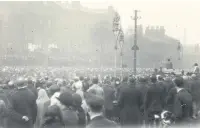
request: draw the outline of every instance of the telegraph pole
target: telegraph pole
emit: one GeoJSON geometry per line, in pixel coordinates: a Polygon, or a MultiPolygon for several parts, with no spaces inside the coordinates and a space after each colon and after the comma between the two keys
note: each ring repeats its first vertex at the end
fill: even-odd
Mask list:
{"type": "Polygon", "coordinates": [[[118,45],[120,30],[120,17],[118,13],[116,11],[113,21],[113,32],[116,38],[114,49],[115,49],[115,61],[114,59],[115,69],[114,75],[116,78],[117,74],[117,55],[118,45]]]}
{"type": "Polygon", "coordinates": [[[134,28],[135,26],[134,31],[134,44],[132,48],[133,52],[134,50],[134,54],[133,61],[134,59],[133,67],[133,71],[135,76],[137,73],[137,50],[139,50],[139,47],[137,45],[137,20],[139,19],[138,14],[138,10],[135,10],[134,13],[135,16],[131,18],[134,20],[134,28]]]}

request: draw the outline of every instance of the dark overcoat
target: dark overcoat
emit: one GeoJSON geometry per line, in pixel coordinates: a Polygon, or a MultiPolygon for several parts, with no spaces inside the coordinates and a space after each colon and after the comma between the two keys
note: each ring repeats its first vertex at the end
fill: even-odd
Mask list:
{"type": "Polygon", "coordinates": [[[153,83],[153,85],[152,83],[148,89],[147,93],[145,97],[144,107],[145,111],[145,116],[146,120],[150,121],[151,120],[152,120],[154,114],[158,114],[159,113],[163,110],[165,102],[164,100],[166,92],[165,94],[165,88],[159,84],[155,83],[153,83]]]}
{"type": "Polygon", "coordinates": [[[118,104],[120,108],[120,121],[121,125],[137,125],[141,124],[142,116],[141,110],[142,102],[142,94],[139,90],[138,88],[134,87],[134,85],[127,85],[129,86],[125,86],[120,89],[120,92],[118,104]]]}
{"type": "Polygon", "coordinates": [[[17,89],[12,92],[9,97],[10,103],[11,104],[9,110],[10,115],[13,115],[9,117],[7,126],[9,127],[7,128],[32,128],[34,123],[36,119],[37,113],[37,108],[35,96],[29,89],[25,88],[20,88],[22,89],[17,89]],[[23,116],[27,116],[29,119],[28,123],[23,120],[22,119],[23,116]]]}

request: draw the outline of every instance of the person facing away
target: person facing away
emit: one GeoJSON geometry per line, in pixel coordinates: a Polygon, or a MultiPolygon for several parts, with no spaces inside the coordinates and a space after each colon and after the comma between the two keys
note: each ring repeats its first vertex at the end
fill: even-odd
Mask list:
{"type": "Polygon", "coordinates": [[[84,110],[81,105],[82,105],[82,99],[80,95],[75,93],[71,96],[73,96],[73,101],[74,107],[78,114],[78,123],[79,127],[85,127],[86,125],[86,114],[84,110]]]}
{"type": "Polygon", "coordinates": [[[118,104],[120,108],[120,122],[122,126],[133,126],[131,125],[137,126],[142,124],[142,117],[141,108],[143,103],[142,94],[140,90],[135,86],[136,82],[136,79],[131,77],[131,78],[128,79],[128,86],[125,86],[120,89],[119,100],[118,99],[118,104]]]}
{"type": "Polygon", "coordinates": [[[97,91],[97,93],[100,93],[98,95],[104,96],[104,92],[102,87],[99,86],[99,84],[98,77],[93,77],[92,82],[92,86],[86,91],[89,92],[89,91],[95,89],[100,91],[97,91]]]}
{"type": "Polygon", "coordinates": [[[79,122],[78,113],[77,114],[76,110],[74,106],[74,103],[72,94],[68,92],[63,92],[65,93],[61,93],[59,97],[57,98],[60,102],[60,105],[58,106],[60,110],[60,116],[62,119],[62,121],[65,127],[78,127],[78,122],[79,124],[78,120],[79,122]]]}
{"type": "Polygon", "coordinates": [[[158,84],[157,85],[157,81],[156,76],[151,76],[151,81],[152,83],[148,86],[150,86],[147,91],[144,102],[144,106],[145,116],[147,122],[152,123],[155,114],[160,114],[163,109],[164,105],[164,99],[165,93],[162,93],[166,90],[158,84]]]}
{"type": "Polygon", "coordinates": [[[122,79],[122,81],[118,87],[117,86],[116,95],[116,99],[120,98],[119,97],[120,92],[121,88],[128,86],[128,77],[126,76],[125,75],[122,79]]]}
{"type": "Polygon", "coordinates": [[[5,92],[4,91],[2,86],[0,86],[0,127],[6,128],[6,123],[8,114],[7,116],[7,109],[6,111],[7,108],[8,107],[5,107],[9,105],[9,101],[7,96],[5,92]]]}
{"type": "Polygon", "coordinates": [[[51,105],[53,106],[49,106],[46,111],[44,115],[44,119],[42,123],[42,128],[64,128],[64,123],[62,122],[62,118],[61,116],[59,107],[56,105],[51,105]]]}
{"type": "Polygon", "coordinates": [[[113,115],[113,109],[114,105],[113,107],[113,102],[115,99],[115,91],[114,87],[112,87],[111,83],[109,81],[105,81],[104,84],[103,88],[104,92],[104,97],[105,101],[104,104],[105,112],[105,116],[109,119],[111,119],[113,115]]]}
{"type": "Polygon", "coordinates": [[[192,75],[192,76],[190,88],[190,92],[192,96],[193,102],[193,111],[194,109],[193,113],[193,117],[196,118],[198,114],[198,112],[200,109],[200,81],[197,75],[195,74],[192,75]]]}
{"type": "Polygon", "coordinates": [[[182,87],[184,87],[183,82],[183,78],[181,77],[177,77],[174,79],[175,87],[176,85],[175,89],[176,93],[175,96],[174,105],[174,109],[173,111],[176,116],[176,122],[179,123],[187,123],[191,121],[192,113],[193,110],[192,105],[192,96],[187,90],[182,87]]]}
{"type": "Polygon", "coordinates": [[[90,117],[90,121],[86,127],[87,128],[106,128],[108,127],[115,128],[119,126],[114,122],[109,120],[104,116],[103,112],[104,102],[104,97],[100,94],[102,93],[98,93],[99,89],[95,88],[92,89],[86,93],[86,100],[88,107],[88,113],[90,117]]]}
{"type": "Polygon", "coordinates": [[[194,69],[193,73],[198,75],[200,72],[200,70],[197,63],[194,64],[194,69]]]}
{"type": "Polygon", "coordinates": [[[36,128],[40,128],[42,127],[42,123],[44,118],[44,113],[45,115],[46,110],[50,104],[50,100],[45,90],[41,88],[42,89],[39,89],[38,93],[38,97],[36,101],[37,105],[37,116],[35,126],[36,128]]]}
{"type": "Polygon", "coordinates": [[[14,118],[12,117],[10,117],[7,126],[8,124],[8,128],[32,128],[34,123],[35,123],[36,118],[37,114],[37,108],[35,96],[27,87],[25,83],[25,82],[24,78],[20,77],[21,78],[18,78],[16,83],[17,85],[17,89],[16,89],[12,92],[11,93],[9,97],[10,103],[11,104],[9,110],[13,112],[14,118]]]}

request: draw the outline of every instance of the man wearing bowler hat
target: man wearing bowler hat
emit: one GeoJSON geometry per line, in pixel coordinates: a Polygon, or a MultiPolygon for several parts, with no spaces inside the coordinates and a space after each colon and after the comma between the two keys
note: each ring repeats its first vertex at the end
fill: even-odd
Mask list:
{"type": "Polygon", "coordinates": [[[33,125],[36,119],[37,113],[37,108],[35,95],[27,88],[27,85],[25,80],[23,77],[19,77],[16,82],[17,88],[12,92],[11,92],[9,96],[11,107],[9,107],[9,111],[11,112],[12,116],[13,117],[9,117],[7,127],[10,128],[33,128],[33,125]]]}

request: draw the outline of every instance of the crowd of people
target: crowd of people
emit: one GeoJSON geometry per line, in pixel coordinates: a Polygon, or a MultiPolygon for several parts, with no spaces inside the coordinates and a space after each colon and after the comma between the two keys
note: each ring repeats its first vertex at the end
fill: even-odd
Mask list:
{"type": "Polygon", "coordinates": [[[51,69],[39,68],[16,68],[5,67],[1,68],[0,91],[0,128],[65,128],[69,127],[78,128],[84,128],[119,127],[148,127],[159,127],[178,126],[183,125],[187,127],[192,124],[194,126],[198,124],[200,113],[200,78],[198,64],[195,64],[195,69],[191,72],[187,72],[183,71],[179,74],[175,72],[167,73],[163,72],[161,67],[159,70],[155,69],[154,72],[148,73],[146,71],[142,71],[139,75],[135,76],[129,73],[120,77],[113,77],[112,75],[103,73],[104,76],[96,75],[102,73],[94,70],[89,72],[82,70],[78,73],[70,73],[70,71],[65,71],[52,68],[51,69]]]}

